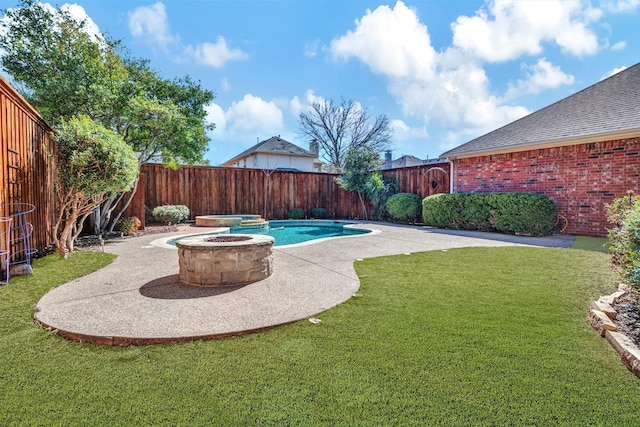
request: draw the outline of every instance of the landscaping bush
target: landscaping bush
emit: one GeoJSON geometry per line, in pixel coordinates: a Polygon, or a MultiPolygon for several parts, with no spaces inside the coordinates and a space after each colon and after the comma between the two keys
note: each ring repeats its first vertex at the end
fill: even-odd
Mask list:
{"type": "Polygon", "coordinates": [[[425,198],[422,203],[423,211],[423,222],[428,225],[440,228],[458,229],[462,228],[463,220],[463,205],[462,207],[463,198],[461,194],[437,194],[425,198]]]}
{"type": "Polygon", "coordinates": [[[439,194],[425,198],[422,204],[424,224],[442,228],[489,231],[533,235],[550,235],[554,226],[555,204],[546,196],[537,194],[519,193],[482,193],[480,194],[439,194]]]}
{"type": "Polygon", "coordinates": [[[303,209],[299,208],[293,208],[288,211],[288,217],[292,219],[304,219],[305,215],[303,209]]]}
{"type": "Polygon", "coordinates": [[[371,214],[372,219],[379,220],[389,220],[393,217],[386,211],[386,202],[391,196],[399,191],[399,178],[391,176],[389,177],[384,176],[379,172],[374,172],[366,183],[366,194],[367,198],[371,203],[373,207],[371,214]]]}
{"type": "Polygon", "coordinates": [[[421,204],[421,199],[417,194],[411,193],[398,193],[389,197],[385,206],[388,213],[397,221],[402,221],[415,222],[420,214],[421,204]]]}
{"type": "Polygon", "coordinates": [[[620,277],[622,281],[638,289],[640,282],[640,202],[640,197],[631,194],[614,200],[611,204],[606,206],[607,215],[610,223],[614,226],[609,232],[609,236],[611,243],[609,250],[613,267],[620,277]]]}
{"type": "Polygon", "coordinates": [[[153,217],[153,212],[149,207],[145,205],[144,208],[144,213],[145,223],[149,224],[154,222],[155,220],[154,215],[153,217]]]}
{"type": "Polygon", "coordinates": [[[312,208],[310,212],[310,214],[311,218],[318,219],[322,219],[326,217],[326,209],[324,208],[312,208]]]}
{"type": "Polygon", "coordinates": [[[136,233],[139,229],[142,224],[139,218],[134,216],[131,217],[120,219],[116,225],[116,229],[120,231],[125,235],[132,235],[136,233]]]}
{"type": "Polygon", "coordinates": [[[551,234],[555,225],[555,205],[547,196],[535,194],[521,193],[497,193],[505,196],[500,196],[499,203],[500,208],[496,222],[496,230],[503,232],[511,232],[519,234],[529,234],[537,236],[551,234]]]}
{"type": "Polygon", "coordinates": [[[168,224],[177,224],[185,220],[189,217],[190,212],[188,207],[184,205],[163,205],[165,206],[160,206],[153,209],[153,216],[155,220],[161,223],[168,224]]]}

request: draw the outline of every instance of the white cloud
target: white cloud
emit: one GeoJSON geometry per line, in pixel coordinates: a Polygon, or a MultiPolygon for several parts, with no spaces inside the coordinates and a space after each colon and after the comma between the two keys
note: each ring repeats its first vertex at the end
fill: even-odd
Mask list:
{"type": "Polygon", "coordinates": [[[168,45],[178,39],[170,33],[168,20],[164,3],[157,2],[150,6],[142,6],[138,7],[132,12],[130,12],[128,17],[129,27],[132,36],[143,38],[158,45],[166,51],[168,45]]]}
{"type": "Polygon", "coordinates": [[[213,103],[206,106],[205,109],[207,113],[206,119],[208,123],[215,123],[215,128],[212,132],[214,138],[218,136],[224,135],[226,132],[226,118],[224,110],[218,105],[213,103]]]}
{"type": "Polygon", "coordinates": [[[309,58],[313,58],[317,56],[319,45],[319,40],[317,39],[312,42],[309,42],[305,44],[304,51],[305,56],[309,58]]]}
{"type": "Polygon", "coordinates": [[[574,83],[574,76],[564,73],[559,66],[555,66],[544,58],[540,58],[535,65],[529,65],[523,64],[522,68],[527,71],[526,80],[519,79],[515,85],[510,86],[504,98],[511,99],[522,94],[537,94],[544,90],[549,89],[556,88],[562,85],[569,85],[574,83]]]}
{"type": "Polygon", "coordinates": [[[602,76],[600,80],[603,80],[616,74],[628,68],[627,66],[622,66],[615,68],[608,73],[603,76],[602,76]]]}
{"type": "Polygon", "coordinates": [[[188,46],[185,50],[185,54],[190,57],[193,57],[198,63],[215,68],[222,68],[228,61],[239,60],[243,60],[247,59],[248,55],[239,49],[230,49],[224,37],[219,36],[215,43],[206,42],[193,46],[188,46]]]}
{"type": "Polygon", "coordinates": [[[612,51],[617,51],[624,50],[626,47],[626,43],[625,41],[621,41],[612,45],[611,48],[612,51]]]}
{"type": "Polygon", "coordinates": [[[283,116],[282,112],[273,102],[269,102],[262,99],[251,94],[246,94],[241,101],[233,102],[225,114],[227,125],[227,129],[231,132],[243,134],[255,134],[255,136],[266,135],[273,136],[283,129],[283,116]]]}
{"type": "Polygon", "coordinates": [[[224,37],[219,35],[215,43],[205,42],[185,47],[179,45],[180,37],[171,33],[166,8],[162,2],[157,2],[150,6],[140,6],[129,13],[129,28],[132,36],[143,39],[150,43],[158,46],[169,56],[169,46],[174,45],[174,48],[183,50],[182,54],[171,56],[183,60],[185,56],[193,59],[199,64],[216,68],[221,68],[229,61],[246,59],[248,55],[239,49],[230,49],[224,37]]]}
{"type": "Polygon", "coordinates": [[[408,125],[405,121],[398,119],[390,120],[390,125],[393,131],[393,150],[399,153],[415,153],[420,149],[419,145],[424,145],[428,138],[429,134],[426,126],[414,127],[408,125]]]}
{"type": "Polygon", "coordinates": [[[596,34],[587,26],[601,17],[601,11],[577,0],[548,0],[543,2],[535,1],[500,0],[490,2],[473,17],[461,16],[452,25],[454,45],[465,52],[485,61],[496,62],[512,60],[524,55],[536,55],[542,53],[542,42],[554,42],[567,53],[577,56],[594,54],[599,49],[596,34]]]}
{"type": "Polygon", "coordinates": [[[78,22],[84,22],[84,31],[88,34],[92,36],[94,40],[103,41],[104,39],[103,35],[100,31],[98,26],[88,15],[85,10],[81,5],[65,3],[59,9],[67,12],[78,22]]]}
{"type": "Polygon", "coordinates": [[[447,128],[456,129],[449,134],[452,139],[471,135],[476,136],[521,117],[529,112],[525,107],[504,105],[504,99],[491,95],[489,80],[483,68],[467,54],[456,47],[437,54],[431,43],[426,26],[420,23],[414,11],[406,7],[402,2],[398,2],[393,9],[383,5],[373,11],[368,11],[362,19],[356,21],[356,29],[332,41],[331,47],[334,57],[347,59],[353,56],[370,67],[371,71],[387,76],[389,92],[393,95],[405,114],[419,119],[427,124],[434,120],[447,128]]]}
{"type": "Polygon", "coordinates": [[[291,112],[293,116],[298,117],[304,106],[300,100],[297,96],[293,96],[295,97],[291,99],[289,103],[289,107],[291,112]]]}
{"type": "Polygon", "coordinates": [[[221,83],[220,83],[222,91],[227,92],[231,90],[231,85],[227,77],[224,77],[221,81],[221,83]]]}
{"type": "Polygon", "coordinates": [[[421,76],[426,79],[433,77],[437,57],[437,53],[431,45],[430,37],[426,26],[420,23],[414,11],[410,9],[402,2],[398,1],[393,9],[383,5],[373,11],[367,10],[366,15],[355,22],[356,29],[339,38],[335,39],[331,42],[330,49],[334,58],[345,59],[355,57],[368,65],[374,72],[395,78],[401,78],[421,76]]]}
{"type": "Polygon", "coordinates": [[[299,96],[294,96],[289,102],[289,107],[291,114],[297,118],[302,111],[309,109],[314,102],[324,102],[327,100],[320,96],[315,95],[313,90],[310,89],[306,91],[305,96],[304,102],[300,100],[299,96]]]}
{"type": "Polygon", "coordinates": [[[616,13],[632,11],[640,6],[640,0],[614,0],[610,1],[605,1],[602,6],[612,13],[616,13]]]}
{"type": "Polygon", "coordinates": [[[207,116],[207,121],[215,124],[215,130],[208,132],[211,139],[209,146],[209,154],[218,157],[218,161],[227,160],[231,158],[262,140],[266,139],[272,136],[282,134],[285,139],[294,136],[283,131],[283,114],[273,101],[267,101],[251,94],[245,94],[241,100],[233,102],[226,112],[220,105],[213,103],[206,106],[207,116]]]}
{"type": "MultiPolygon", "coordinates": [[[[67,13],[78,23],[82,23],[84,24],[83,28],[84,32],[90,36],[94,41],[102,45],[104,42],[104,36],[101,32],[98,26],[88,15],[85,10],[81,5],[73,3],[64,3],[59,9],[67,13]]],[[[41,3],[41,6],[52,15],[56,14],[58,9],[49,3],[41,3]]],[[[9,19],[6,13],[0,20],[0,31],[5,31],[5,26],[1,24],[5,21],[8,23],[9,19]]],[[[0,51],[0,56],[4,55],[4,51],[0,51]]]]}

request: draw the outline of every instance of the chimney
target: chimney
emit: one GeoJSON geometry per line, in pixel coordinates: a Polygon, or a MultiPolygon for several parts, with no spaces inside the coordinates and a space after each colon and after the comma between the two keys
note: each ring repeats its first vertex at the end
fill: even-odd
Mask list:
{"type": "Polygon", "coordinates": [[[317,139],[313,139],[309,144],[309,151],[317,156],[319,155],[319,141],[318,143],[317,139]]]}
{"type": "Polygon", "coordinates": [[[392,151],[390,150],[385,151],[384,169],[391,169],[392,167],[392,151]]]}

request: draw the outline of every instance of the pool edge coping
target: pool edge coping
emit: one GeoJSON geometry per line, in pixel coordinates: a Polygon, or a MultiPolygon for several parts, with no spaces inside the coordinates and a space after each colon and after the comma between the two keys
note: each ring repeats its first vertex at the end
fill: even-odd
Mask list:
{"type": "MultiPolygon", "coordinates": [[[[364,230],[368,230],[369,233],[358,234],[343,236],[334,236],[315,239],[304,242],[297,243],[286,245],[282,245],[274,246],[274,250],[298,247],[319,243],[331,239],[336,239],[367,236],[381,234],[382,230],[367,227],[360,223],[356,223],[348,221],[330,221],[333,223],[344,223],[343,228],[348,228],[364,230]]],[[[167,243],[171,240],[206,234],[222,234],[229,233],[231,227],[218,227],[217,230],[210,230],[201,232],[176,235],[155,239],[148,244],[160,248],[176,250],[177,246],[167,243]]],[[[272,220],[274,221],[291,222],[298,221],[301,223],[308,223],[313,224],[312,220],[272,220]]],[[[330,220],[320,220],[328,222],[330,220]]]]}

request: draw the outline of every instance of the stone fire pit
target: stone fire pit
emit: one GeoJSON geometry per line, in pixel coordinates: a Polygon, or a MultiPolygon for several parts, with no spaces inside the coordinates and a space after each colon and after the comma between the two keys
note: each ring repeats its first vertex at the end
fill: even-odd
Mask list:
{"type": "Polygon", "coordinates": [[[224,234],[212,236],[197,236],[181,239],[176,242],[178,250],[180,280],[187,284],[203,286],[227,286],[249,284],[269,277],[272,273],[272,246],[274,242],[274,237],[259,235],[234,235],[224,234]]]}

